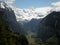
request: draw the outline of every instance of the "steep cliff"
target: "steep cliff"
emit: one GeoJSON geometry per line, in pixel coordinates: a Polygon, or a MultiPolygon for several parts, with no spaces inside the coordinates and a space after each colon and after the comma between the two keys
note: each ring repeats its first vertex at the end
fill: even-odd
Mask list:
{"type": "Polygon", "coordinates": [[[13,10],[5,3],[4,2],[0,2],[0,13],[2,10],[3,14],[2,17],[8,27],[11,31],[16,32],[22,33],[23,30],[22,29],[20,25],[19,23],[18,25],[18,22],[16,20],[15,14],[13,10]]]}
{"type": "Polygon", "coordinates": [[[38,34],[38,38],[40,38],[43,42],[47,42],[51,43],[47,45],[58,45],[58,43],[56,42],[59,42],[60,44],[60,12],[53,11],[53,12],[49,14],[43,19],[42,20],[39,25],[39,28],[37,36],[38,34]],[[48,40],[50,41],[47,41],[48,40]],[[54,41],[53,42],[53,40],[54,40],[54,41]],[[57,41],[57,40],[58,40],[59,41],[57,41]]]}
{"type": "Polygon", "coordinates": [[[20,31],[21,32],[21,27],[18,24],[15,17],[15,18],[14,11],[10,8],[7,7],[7,5],[4,2],[0,2],[0,45],[28,45],[28,41],[27,38],[24,35],[21,35],[20,31]],[[17,33],[18,31],[19,33],[17,33]],[[20,33],[20,34],[19,34],[20,33]]]}

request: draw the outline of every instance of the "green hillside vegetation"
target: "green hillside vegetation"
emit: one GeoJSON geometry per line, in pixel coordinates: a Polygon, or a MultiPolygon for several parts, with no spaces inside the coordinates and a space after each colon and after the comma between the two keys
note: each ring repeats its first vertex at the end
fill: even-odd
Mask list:
{"type": "Polygon", "coordinates": [[[0,45],[25,45],[23,44],[28,45],[28,42],[25,36],[23,35],[21,35],[18,33],[10,31],[6,25],[5,21],[2,19],[2,17],[3,13],[0,13],[0,45]]]}
{"type": "Polygon", "coordinates": [[[53,45],[58,45],[58,41],[56,36],[53,36],[47,40],[46,41],[48,44],[53,45]]]}
{"type": "Polygon", "coordinates": [[[39,41],[34,42],[38,45],[58,45],[58,41],[56,36],[53,36],[51,37],[44,42],[39,38],[40,39],[36,39],[39,41]]]}

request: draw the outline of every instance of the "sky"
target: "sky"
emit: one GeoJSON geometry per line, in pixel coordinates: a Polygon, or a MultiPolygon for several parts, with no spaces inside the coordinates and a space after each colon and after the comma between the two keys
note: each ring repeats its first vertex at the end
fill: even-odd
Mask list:
{"type": "Polygon", "coordinates": [[[44,7],[51,6],[51,3],[60,1],[60,0],[0,0],[1,1],[6,1],[8,3],[12,4],[17,7],[20,8],[29,8],[34,7],[35,8],[44,7]]]}
{"type": "Polygon", "coordinates": [[[15,0],[14,4],[16,7],[23,8],[29,8],[33,7],[37,8],[40,7],[44,7],[51,6],[52,1],[53,2],[56,2],[60,0],[15,0]]]}

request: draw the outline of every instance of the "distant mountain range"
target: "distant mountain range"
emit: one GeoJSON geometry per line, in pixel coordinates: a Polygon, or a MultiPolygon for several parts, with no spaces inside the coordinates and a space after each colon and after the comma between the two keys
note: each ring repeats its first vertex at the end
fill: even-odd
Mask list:
{"type": "Polygon", "coordinates": [[[25,29],[23,30],[29,30],[35,32],[36,32],[36,31],[38,27],[38,23],[39,25],[40,20],[46,16],[47,16],[48,13],[49,15],[51,8],[49,7],[45,7],[45,9],[43,8],[35,8],[23,9],[18,8],[11,6],[12,10],[13,9],[16,16],[17,22],[22,25],[20,26],[25,29]],[[44,9],[44,10],[43,11],[43,9],[44,9]],[[40,12],[40,10],[41,10],[41,11],[40,12]]]}

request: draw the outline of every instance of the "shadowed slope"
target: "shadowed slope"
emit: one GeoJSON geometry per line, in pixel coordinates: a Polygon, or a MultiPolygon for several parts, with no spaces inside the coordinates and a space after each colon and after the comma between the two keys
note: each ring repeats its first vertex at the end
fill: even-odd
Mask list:
{"type": "Polygon", "coordinates": [[[43,42],[46,42],[46,41],[49,42],[50,41],[50,43],[52,43],[52,44],[49,44],[49,45],[60,45],[60,12],[55,12],[55,11],[46,16],[44,19],[43,18],[39,25],[38,38],[42,39],[43,42]],[[56,42],[52,43],[52,42],[55,39],[56,42]],[[52,40],[49,39],[53,38],[52,40]],[[59,42],[59,44],[56,43],[59,42]],[[58,39],[58,41],[56,39],[58,39]],[[46,40],[49,40],[49,41],[46,40]],[[54,37],[54,38],[53,37],[54,37]],[[55,38],[56,38],[56,39],[55,38]]]}
{"type": "Polygon", "coordinates": [[[19,24],[17,23],[14,13],[12,9],[8,9],[8,8],[0,8],[0,45],[28,45],[28,41],[27,38],[24,35],[19,34],[20,32],[19,33],[15,33],[18,32],[18,30],[22,30],[19,27],[21,26],[16,25],[19,24]],[[16,28],[18,26],[18,28],[16,28]],[[11,18],[13,18],[11,19],[11,18]],[[13,22],[14,21],[14,22],[13,22]],[[18,28],[19,28],[19,29],[18,28]]]}

